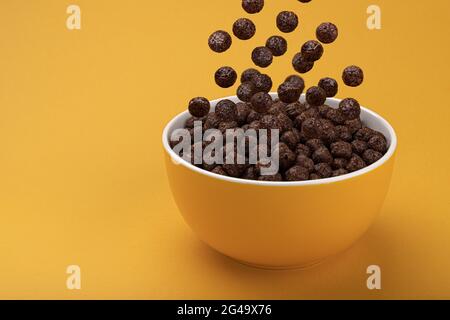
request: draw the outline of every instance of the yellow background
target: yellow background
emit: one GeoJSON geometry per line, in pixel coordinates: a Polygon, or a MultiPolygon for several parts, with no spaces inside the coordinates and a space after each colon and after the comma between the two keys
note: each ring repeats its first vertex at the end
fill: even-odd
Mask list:
{"type": "Polygon", "coordinates": [[[450,198],[448,193],[450,152],[448,148],[450,111],[447,95],[449,91],[449,1],[365,0],[314,0],[306,5],[294,0],[266,0],[265,11],[253,17],[258,27],[258,35],[249,42],[235,41],[231,50],[221,56],[210,52],[205,41],[214,29],[230,29],[234,20],[243,15],[239,0],[155,1],[80,0],[76,2],[82,9],[82,31],[66,30],[66,7],[73,2],[62,0],[1,0],[0,5],[0,298],[386,298],[450,298],[450,198]],[[277,59],[269,70],[277,84],[292,71],[289,60],[304,41],[313,37],[315,28],[322,21],[334,21],[340,28],[339,42],[326,46],[325,56],[305,78],[310,86],[323,76],[338,77],[345,66],[356,63],[364,68],[367,80],[361,88],[341,88],[339,97],[353,96],[388,119],[398,131],[400,146],[392,186],[381,215],[374,226],[352,249],[312,270],[271,272],[245,267],[217,254],[199,242],[183,222],[171,197],[165,174],[160,136],[166,122],[184,109],[191,96],[204,95],[214,98],[232,94],[233,90],[223,90],[213,85],[212,74],[218,66],[230,64],[240,71],[251,65],[250,50],[276,32],[274,21],[277,11],[291,8],[300,14],[301,28],[288,36],[290,48],[287,56],[277,59]],[[375,292],[366,289],[366,267],[376,263],[382,267],[382,290],[375,292]],[[382,31],[369,31],[366,27],[366,8],[373,3],[380,5],[382,12],[382,31]],[[71,264],[81,265],[82,273],[82,291],[66,290],[66,267],[71,264]]]}

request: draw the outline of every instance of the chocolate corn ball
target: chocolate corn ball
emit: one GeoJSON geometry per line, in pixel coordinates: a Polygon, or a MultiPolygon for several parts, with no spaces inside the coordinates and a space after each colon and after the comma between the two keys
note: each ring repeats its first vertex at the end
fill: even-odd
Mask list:
{"type": "Polygon", "coordinates": [[[322,118],[326,118],[327,113],[332,109],[330,106],[324,104],[324,105],[319,106],[318,109],[319,113],[322,118]]]}
{"type": "Polygon", "coordinates": [[[335,97],[338,91],[338,84],[336,80],[328,77],[325,78],[322,78],[319,82],[318,86],[324,90],[326,94],[327,97],[335,97]]]}
{"type": "Polygon", "coordinates": [[[312,153],[312,158],[315,163],[326,163],[331,165],[333,161],[333,157],[328,148],[324,147],[321,147],[312,153]]]}
{"type": "Polygon", "coordinates": [[[306,106],[305,104],[298,101],[297,100],[296,102],[289,104],[285,107],[285,111],[288,116],[289,116],[291,120],[294,120],[299,116],[305,111],[306,111],[306,106]]]}
{"type": "Polygon", "coordinates": [[[337,141],[338,139],[337,131],[336,130],[334,124],[330,121],[326,119],[319,119],[318,122],[319,125],[318,130],[319,138],[327,144],[329,144],[337,141]]]}
{"type": "Polygon", "coordinates": [[[379,152],[372,149],[368,149],[363,153],[362,157],[365,162],[369,165],[370,165],[376,162],[382,158],[383,156],[383,154],[379,152]]]}
{"type": "Polygon", "coordinates": [[[280,142],[276,148],[278,147],[279,157],[279,163],[280,167],[282,170],[286,170],[290,168],[295,164],[297,156],[296,155],[285,143],[280,142]]]}
{"type": "Polygon", "coordinates": [[[352,149],[354,153],[361,155],[365,152],[368,148],[367,142],[366,142],[362,140],[355,140],[351,143],[352,145],[352,149]]]}
{"type": "Polygon", "coordinates": [[[261,74],[259,71],[253,68],[248,68],[250,69],[246,69],[241,75],[241,83],[252,81],[254,80],[256,76],[261,74]]]}
{"type": "Polygon", "coordinates": [[[357,131],[354,136],[355,139],[360,140],[367,142],[368,142],[370,138],[376,134],[375,131],[367,127],[363,127],[357,131]]]}
{"type": "Polygon", "coordinates": [[[301,128],[301,132],[303,136],[309,139],[318,138],[319,136],[319,125],[320,127],[319,121],[315,118],[309,118],[302,122],[301,128]]]}
{"type": "Polygon", "coordinates": [[[314,63],[315,62],[306,60],[302,54],[303,53],[297,53],[294,57],[292,61],[293,68],[298,72],[302,74],[309,72],[314,66],[314,63]]]}
{"type": "Polygon", "coordinates": [[[317,107],[311,107],[311,106],[303,112],[300,116],[296,118],[296,120],[300,125],[306,120],[310,118],[320,118],[320,115],[317,107]]]}
{"type": "Polygon", "coordinates": [[[281,126],[281,124],[277,116],[273,115],[265,115],[261,118],[260,123],[260,127],[261,129],[274,130],[280,130],[281,126]]]}
{"type": "Polygon", "coordinates": [[[284,82],[289,83],[290,83],[296,87],[298,87],[303,92],[305,88],[305,83],[304,79],[299,76],[295,75],[290,75],[292,76],[288,76],[284,82]]]}
{"type": "Polygon", "coordinates": [[[331,176],[334,177],[336,177],[344,175],[350,173],[345,169],[341,168],[341,169],[334,170],[331,176]]]}
{"type": "Polygon", "coordinates": [[[310,176],[310,180],[319,180],[323,178],[317,173],[311,173],[310,176]]]}
{"type": "Polygon", "coordinates": [[[271,50],[266,47],[258,47],[253,50],[252,55],[252,60],[255,64],[256,65],[262,68],[265,68],[271,65],[273,61],[273,55],[271,50]]]}
{"type": "Polygon", "coordinates": [[[294,129],[292,129],[292,130],[284,132],[281,136],[280,139],[280,141],[286,144],[291,150],[295,150],[300,141],[300,136],[298,130],[294,129]]]}
{"type": "Polygon", "coordinates": [[[333,42],[337,39],[338,35],[338,28],[334,24],[329,22],[325,22],[325,23],[320,24],[316,30],[316,36],[319,41],[325,44],[329,44],[333,42]]]}
{"type": "Polygon", "coordinates": [[[226,66],[218,69],[215,74],[215,81],[217,85],[223,88],[228,88],[234,85],[237,79],[237,74],[236,72],[233,68],[226,66]]]}
{"type": "Polygon", "coordinates": [[[340,125],[345,124],[345,122],[347,118],[342,114],[340,110],[332,108],[326,113],[325,118],[331,121],[336,124],[340,125]]]}
{"type": "Polygon", "coordinates": [[[293,122],[286,114],[282,113],[278,113],[276,116],[280,124],[280,127],[281,133],[295,129],[293,126],[293,122]]]}
{"type": "Polygon", "coordinates": [[[345,169],[351,172],[357,171],[362,169],[367,166],[363,159],[359,156],[355,154],[353,154],[348,163],[345,169]]]}
{"type": "Polygon", "coordinates": [[[338,139],[339,139],[346,142],[351,142],[351,141],[353,137],[348,127],[343,125],[336,125],[335,128],[337,133],[338,139]]]}
{"type": "Polygon", "coordinates": [[[262,113],[259,113],[255,111],[250,103],[250,105],[251,109],[252,109],[247,117],[247,123],[252,124],[253,122],[261,120],[261,119],[263,115],[262,113]]]}
{"type": "Polygon", "coordinates": [[[264,4],[264,0],[242,0],[242,7],[246,12],[250,14],[254,14],[258,13],[263,10],[264,4]]]}
{"type": "Polygon", "coordinates": [[[322,56],[324,51],[323,47],[318,41],[314,40],[310,40],[303,44],[301,51],[302,57],[307,61],[313,62],[319,60],[322,56]]]}
{"type": "Polygon", "coordinates": [[[224,170],[222,166],[216,166],[211,172],[215,174],[221,175],[224,176],[228,176],[227,172],[224,170]]]}
{"type": "Polygon", "coordinates": [[[343,158],[347,159],[351,158],[352,154],[352,146],[350,143],[342,141],[337,141],[339,142],[332,143],[330,149],[331,147],[331,153],[334,157],[339,158],[343,158]]]}
{"type": "Polygon", "coordinates": [[[269,175],[261,176],[257,179],[260,181],[271,182],[279,182],[283,181],[282,175],[279,173],[278,173],[274,175],[269,175]]]}
{"type": "Polygon", "coordinates": [[[237,121],[240,126],[241,126],[247,123],[248,116],[250,113],[251,109],[249,104],[247,103],[240,102],[236,104],[237,110],[237,116],[238,114],[237,121]]]}
{"type": "Polygon", "coordinates": [[[306,145],[301,143],[299,143],[296,148],[295,150],[298,156],[299,155],[303,155],[307,157],[310,157],[312,154],[311,148],[306,145]]]}
{"type": "Polygon", "coordinates": [[[343,158],[334,158],[331,167],[336,170],[341,169],[347,168],[346,167],[348,163],[348,160],[343,158]]]}
{"type": "Polygon", "coordinates": [[[209,114],[210,108],[210,104],[209,100],[203,97],[197,97],[192,99],[189,103],[189,107],[188,108],[191,115],[195,117],[200,118],[204,117],[209,114]]]}
{"type": "Polygon", "coordinates": [[[272,79],[266,74],[258,74],[253,78],[253,82],[255,86],[256,90],[256,92],[263,92],[268,93],[272,89],[273,85],[272,79]]]}
{"type": "Polygon", "coordinates": [[[356,132],[362,128],[362,123],[360,119],[358,118],[351,120],[346,120],[344,124],[349,130],[352,135],[356,133],[356,132]]]}
{"type": "Polygon", "coordinates": [[[279,36],[271,36],[266,42],[266,47],[272,52],[273,56],[280,56],[284,55],[287,51],[288,47],[288,43],[287,42],[283,37],[279,36]]]}
{"type": "Polygon", "coordinates": [[[209,38],[208,42],[210,49],[214,51],[214,52],[221,53],[226,51],[231,47],[232,43],[232,39],[229,33],[225,31],[221,30],[214,32],[209,38]]]}
{"type": "Polygon", "coordinates": [[[345,68],[343,72],[342,77],[343,80],[346,85],[352,87],[356,87],[362,84],[364,80],[364,74],[362,69],[357,66],[350,66],[346,68],[345,68]]]}
{"type": "Polygon", "coordinates": [[[249,81],[250,82],[245,82],[240,85],[237,90],[237,95],[240,100],[246,102],[250,102],[251,99],[254,94],[255,94],[256,90],[254,83],[249,81]]]}
{"type": "Polygon", "coordinates": [[[236,121],[224,121],[219,124],[218,130],[219,130],[224,134],[228,131],[226,130],[235,129],[238,127],[238,122],[236,121]]]}
{"type": "Polygon", "coordinates": [[[356,100],[352,98],[347,98],[343,100],[342,100],[339,105],[339,109],[338,109],[341,113],[347,120],[351,120],[359,118],[361,113],[361,109],[360,105],[357,100],[356,100]]]}
{"type": "Polygon", "coordinates": [[[303,154],[299,154],[301,155],[298,155],[296,161],[297,165],[298,165],[307,169],[309,172],[310,173],[314,171],[315,167],[314,161],[310,158],[303,154]]]}
{"type": "Polygon", "coordinates": [[[322,88],[314,86],[307,90],[306,96],[306,100],[310,106],[316,107],[320,106],[324,104],[326,100],[326,95],[325,91],[322,88]]]}
{"type": "Polygon", "coordinates": [[[297,165],[292,167],[288,170],[286,171],[285,176],[286,180],[289,181],[305,181],[309,179],[309,172],[306,168],[297,165]]]}
{"type": "Polygon", "coordinates": [[[317,174],[322,178],[328,178],[332,176],[333,171],[331,167],[328,163],[319,163],[315,165],[315,173],[317,174]]]}
{"type": "Polygon", "coordinates": [[[387,150],[387,142],[385,138],[379,134],[377,133],[375,133],[368,141],[368,147],[372,149],[381,153],[385,153],[387,150]]]}
{"type": "Polygon", "coordinates": [[[233,33],[238,39],[243,40],[248,40],[252,38],[255,35],[256,31],[256,27],[254,23],[249,19],[245,18],[239,18],[233,25],[233,33]]]}
{"type": "Polygon", "coordinates": [[[297,27],[299,23],[299,21],[298,17],[294,12],[290,11],[283,11],[278,14],[276,21],[277,26],[279,30],[285,33],[289,33],[294,31],[297,27]]]}
{"type": "Polygon", "coordinates": [[[300,88],[289,82],[283,82],[278,88],[277,93],[278,91],[278,96],[281,101],[287,103],[293,103],[299,100],[300,97],[302,93],[302,89],[301,91],[300,88]]]}
{"type": "Polygon", "coordinates": [[[221,121],[220,119],[215,112],[210,112],[206,117],[206,119],[204,125],[204,130],[215,129],[217,129],[221,121]]]}
{"type": "Polygon", "coordinates": [[[273,114],[275,115],[281,113],[285,113],[285,108],[287,104],[283,102],[278,99],[277,99],[275,100],[274,100],[272,105],[268,112],[269,114],[273,114]]]}
{"type": "Polygon", "coordinates": [[[221,100],[216,106],[215,113],[222,123],[223,122],[228,122],[237,121],[238,117],[238,113],[236,104],[232,101],[227,99],[223,100],[221,100]]]}
{"type": "Polygon", "coordinates": [[[251,106],[256,112],[261,113],[266,113],[270,108],[273,102],[271,97],[268,93],[262,92],[257,92],[251,99],[251,106]]]}
{"type": "Polygon", "coordinates": [[[325,146],[322,140],[321,140],[317,138],[313,138],[306,141],[306,144],[313,152],[325,146]]]}

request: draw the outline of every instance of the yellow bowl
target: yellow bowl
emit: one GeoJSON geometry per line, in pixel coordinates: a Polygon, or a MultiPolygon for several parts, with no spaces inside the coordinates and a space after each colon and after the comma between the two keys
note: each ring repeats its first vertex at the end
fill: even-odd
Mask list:
{"type": "MultiPolygon", "coordinates": [[[[166,155],[166,168],[173,195],[178,207],[186,222],[200,239],[216,250],[238,261],[254,266],[273,269],[288,269],[313,265],[348,248],[366,232],[377,216],[382,206],[389,187],[393,170],[397,140],[395,132],[388,122],[372,111],[362,108],[361,118],[366,125],[383,133],[386,137],[390,146],[386,155],[376,163],[364,169],[344,176],[315,181],[297,182],[271,182],[249,181],[216,175],[198,168],[184,161],[170,149],[168,138],[173,131],[182,127],[189,116],[188,112],[181,113],[169,123],[163,132],[163,143],[166,155]]],[[[326,103],[335,109],[341,100],[328,99],[326,103]]],[[[237,97],[228,97],[228,99],[238,102],[237,97]]],[[[212,101],[213,109],[220,100],[212,101]]]]}

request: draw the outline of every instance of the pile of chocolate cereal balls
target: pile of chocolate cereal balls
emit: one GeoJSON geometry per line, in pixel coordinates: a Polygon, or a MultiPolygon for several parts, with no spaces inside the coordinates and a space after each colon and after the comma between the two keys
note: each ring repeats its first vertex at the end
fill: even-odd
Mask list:
{"type": "MultiPolygon", "coordinates": [[[[235,103],[226,99],[219,102],[216,106],[215,112],[210,112],[211,107],[208,99],[201,97],[193,98],[189,104],[189,112],[193,116],[186,121],[185,128],[194,134],[194,122],[200,121],[204,131],[211,129],[219,129],[224,135],[228,129],[276,129],[280,130],[279,157],[279,172],[273,175],[261,175],[261,164],[235,164],[209,165],[205,163],[195,165],[216,174],[244,179],[266,181],[304,181],[336,177],[360,170],[382,158],[388,149],[388,143],[383,134],[365,126],[360,119],[361,108],[357,100],[350,98],[343,99],[336,110],[325,104],[327,98],[334,97],[338,92],[338,82],[331,78],[322,78],[317,85],[306,90],[306,103],[298,102],[305,89],[305,82],[299,75],[290,75],[278,88],[278,99],[273,100],[269,93],[273,86],[271,77],[251,67],[241,74],[237,95],[241,102],[235,103]]],[[[311,70],[324,54],[323,44],[333,43],[338,38],[338,29],[333,23],[325,22],[316,27],[316,39],[305,42],[292,61],[293,68],[301,75],[311,70]]],[[[281,35],[274,35],[269,38],[264,46],[256,47],[251,54],[252,63],[261,68],[265,68],[272,64],[274,57],[283,56],[287,51],[288,43],[281,35]]],[[[256,33],[256,25],[249,18],[239,18],[232,27],[234,36],[241,40],[250,40],[256,33]]],[[[219,53],[227,51],[232,45],[232,37],[228,32],[221,30],[213,33],[209,38],[208,44],[212,51],[219,53]]],[[[296,13],[289,11],[283,11],[276,17],[276,24],[281,33],[290,33],[295,31],[300,23],[296,13]]],[[[218,69],[215,75],[215,83],[222,88],[230,88],[238,81],[238,73],[231,67],[225,66],[218,69]]],[[[364,79],[364,72],[358,66],[349,66],[343,71],[342,80],[347,86],[356,87],[362,84],[364,79]]],[[[242,7],[249,14],[255,14],[264,9],[264,0],[242,0],[242,7]]],[[[304,4],[312,0],[298,0],[304,4]]],[[[172,148],[179,142],[171,141],[172,148]]]]}

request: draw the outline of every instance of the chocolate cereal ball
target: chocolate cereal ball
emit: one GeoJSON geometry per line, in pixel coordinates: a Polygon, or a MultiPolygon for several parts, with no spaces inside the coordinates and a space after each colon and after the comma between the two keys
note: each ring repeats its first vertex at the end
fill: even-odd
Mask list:
{"type": "Polygon", "coordinates": [[[237,95],[240,100],[246,102],[250,102],[251,99],[254,94],[255,94],[256,90],[254,83],[250,81],[246,82],[245,82],[240,85],[237,90],[237,95]]]}
{"type": "Polygon", "coordinates": [[[299,154],[297,158],[297,165],[298,165],[307,169],[310,173],[314,171],[315,168],[314,161],[310,158],[303,154],[299,154]]]}
{"type": "Polygon", "coordinates": [[[273,102],[271,96],[267,93],[263,92],[259,92],[254,95],[251,99],[251,106],[256,112],[261,113],[266,113],[270,108],[273,102]]]}
{"type": "Polygon", "coordinates": [[[343,80],[346,85],[352,87],[356,87],[362,84],[364,80],[364,74],[362,69],[357,66],[350,66],[346,68],[345,68],[343,72],[342,77],[343,80]]]}
{"type": "Polygon", "coordinates": [[[215,74],[215,81],[217,85],[223,88],[228,88],[234,85],[237,79],[237,74],[236,72],[233,68],[226,66],[218,69],[215,74]]]}
{"type": "Polygon", "coordinates": [[[336,80],[328,77],[325,78],[322,78],[319,82],[318,86],[324,90],[326,94],[327,97],[335,97],[338,91],[338,84],[336,80]]]}
{"type": "Polygon", "coordinates": [[[225,31],[221,30],[214,32],[209,38],[208,42],[209,46],[214,52],[221,53],[226,51],[231,47],[232,43],[232,39],[229,33],[225,31]]]}
{"type": "Polygon", "coordinates": [[[241,83],[247,82],[249,81],[253,81],[257,75],[260,75],[260,73],[258,70],[251,68],[249,68],[244,71],[241,76],[241,83]]]}
{"type": "Polygon", "coordinates": [[[299,132],[295,129],[292,130],[284,132],[280,138],[280,141],[286,144],[291,150],[295,150],[297,146],[300,141],[300,137],[299,132]]]}
{"type": "Polygon", "coordinates": [[[264,92],[268,93],[272,89],[273,83],[271,77],[266,74],[257,74],[252,80],[255,86],[256,90],[256,92],[264,92]]]}
{"type": "Polygon", "coordinates": [[[318,41],[314,40],[310,40],[303,44],[302,48],[301,49],[301,53],[304,59],[308,61],[313,62],[319,60],[322,56],[324,51],[323,47],[318,41]]]}
{"type": "Polygon", "coordinates": [[[309,179],[309,173],[308,169],[305,168],[300,166],[295,166],[286,171],[285,176],[286,180],[289,181],[305,181],[309,179]]]}
{"type": "Polygon", "coordinates": [[[209,114],[210,108],[210,104],[209,100],[203,97],[197,97],[192,99],[189,103],[189,107],[188,108],[191,115],[195,117],[200,118],[204,117],[209,114]]]}
{"type": "Polygon", "coordinates": [[[263,10],[264,4],[264,0],[242,0],[242,7],[246,12],[250,14],[254,14],[258,13],[263,10]]]}
{"type": "Polygon", "coordinates": [[[357,154],[362,155],[368,148],[367,142],[366,142],[362,140],[355,140],[350,144],[352,144],[352,148],[353,152],[357,154]]]}
{"type": "Polygon", "coordinates": [[[352,155],[352,146],[349,142],[340,141],[331,144],[331,153],[334,157],[338,158],[342,158],[349,159],[352,155]]]}
{"type": "Polygon", "coordinates": [[[329,44],[333,42],[337,39],[338,35],[338,29],[335,24],[328,22],[326,22],[319,25],[316,31],[316,36],[319,41],[325,44],[329,44]]]}
{"type": "Polygon", "coordinates": [[[351,172],[357,171],[362,169],[367,166],[363,159],[359,156],[355,154],[353,154],[348,163],[345,169],[351,172]]]}
{"type": "Polygon", "coordinates": [[[320,106],[324,104],[326,100],[326,93],[323,89],[319,87],[313,86],[307,90],[306,96],[306,100],[310,106],[316,107],[320,106]]]}
{"type": "Polygon", "coordinates": [[[295,86],[293,83],[289,82],[283,82],[278,88],[278,96],[281,101],[285,103],[293,103],[299,100],[300,97],[302,92],[299,87],[295,86]]]}
{"type": "Polygon", "coordinates": [[[273,61],[273,55],[271,50],[266,47],[258,47],[253,50],[252,55],[252,60],[255,64],[256,65],[262,68],[265,68],[271,65],[273,61]]]}
{"type": "Polygon", "coordinates": [[[306,73],[310,71],[314,66],[314,62],[306,60],[303,56],[302,53],[297,53],[294,57],[292,61],[292,64],[295,70],[300,73],[306,73]]]}
{"type": "Polygon", "coordinates": [[[368,147],[372,149],[381,153],[385,153],[387,150],[387,144],[386,139],[382,136],[378,134],[374,134],[369,140],[368,143],[368,147]]]}
{"type": "Polygon", "coordinates": [[[288,76],[285,81],[286,83],[290,83],[301,90],[303,93],[303,91],[305,88],[305,83],[304,79],[299,76],[295,75],[290,75],[292,76],[288,76]]]}
{"type": "Polygon", "coordinates": [[[272,52],[273,56],[281,56],[285,54],[288,48],[288,44],[286,40],[283,37],[279,36],[273,36],[268,39],[266,43],[266,47],[272,52]]]}
{"type": "Polygon", "coordinates": [[[369,165],[370,165],[376,162],[382,158],[383,156],[383,154],[379,152],[372,149],[368,149],[363,153],[362,157],[365,162],[369,165]]]}
{"type": "Polygon", "coordinates": [[[328,163],[319,163],[315,165],[315,173],[319,175],[321,179],[322,178],[328,178],[332,176],[333,171],[331,167],[328,163]]]}
{"type": "Polygon", "coordinates": [[[279,29],[281,31],[285,33],[289,33],[294,31],[297,27],[299,22],[298,16],[293,12],[291,11],[283,11],[278,14],[276,22],[279,29]]]}
{"type": "Polygon", "coordinates": [[[321,147],[312,153],[312,158],[315,163],[326,163],[331,165],[333,162],[333,157],[328,148],[324,147],[321,147]]]}
{"type": "Polygon", "coordinates": [[[256,31],[256,27],[254,23],[249,19],[245,18],[239,18],[233,25],[233,33],[238,39],[243,40],[248,40],[252,38],[255,35],[256,31]]]}
{"type": "Polygon", "coordinates": [[[338,109],[344,117],[348,120],[358,119],[360,117],[361,109],[360,105],[357,100],[356,100],[352,98],[347,98],[343,100],[342,100],[339,105],[339,109],[338,109]]]}
{"type": "Polygon", "coordinates": [[[332,174],[332,177],[336,177],[341,176],[349,173],[348,172],[346,169],[341,168],[341,169],[334,170],[332,174]]]}
{"type": "Polygon", "coordinates": [[[216,105],[215,113],[218,118],[223,122],[230,122],[237,121],[238,119],[238,113],[236,104],[233,101],[226,99],[221,101],[216,105]]]}

